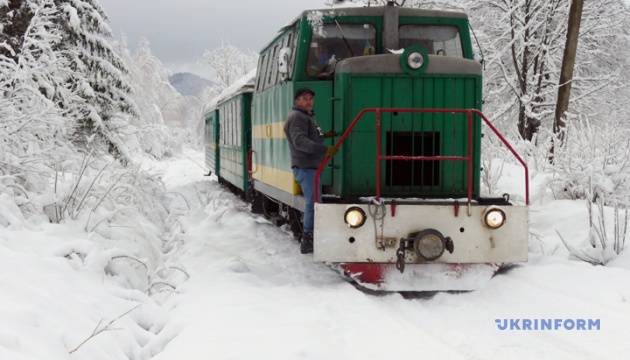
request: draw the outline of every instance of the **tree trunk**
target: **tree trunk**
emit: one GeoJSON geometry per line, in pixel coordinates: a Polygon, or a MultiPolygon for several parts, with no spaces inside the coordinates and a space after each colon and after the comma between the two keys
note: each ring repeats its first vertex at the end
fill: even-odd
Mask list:
{"type": "Polygon", "coordinates": [[[564,139],[564,128],[566,127],[565,114],[568,109],[575,62],[579,35],[583,6],[583,0],[572,0],[569,15],[567,33],[559,84],[558,96],[554,122],[553,131],[560,141],[561,146],[564,139]]]}

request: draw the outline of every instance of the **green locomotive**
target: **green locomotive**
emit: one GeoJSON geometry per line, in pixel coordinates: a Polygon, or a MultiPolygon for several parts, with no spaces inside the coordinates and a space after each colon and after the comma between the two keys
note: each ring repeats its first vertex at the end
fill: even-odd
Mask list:
{"type": "Polygon", "coordinates": [[[482,103],[482,67],[474,58],[467,17],[465,13],[404,8],[389,6],[305,11],[286,27],[261,51],[256,76],[244,87],[237,87],[223,97],[206,117],[207,164],[220,178],[242,191],[253,203],[253,211],[261,211],[279,223],[288,222],[298,234],[304,199],[291,171],[289,148],[283,129],[296,89],[309,88],[316,92],[315,115],[322,129],[333,130],[344,135],[327,142],[338,147],[339,152],[320,167],[319,181],[323,186],[323,201],[315,206],[314,260],[339,265],[344,272],[359,282],[390,290],[456,290],[476,287],[466,282],[445,285],[444,279],[463,278],[467,274],[492,273],[494,264],[527,260],[528,220],[527,206],[512,206],[508,198],[482,199],[480,193],[481,124],[486,120],[480,111],[482,103]],[[240,115],[235,124],[222,120],[222,107],[238,102],[236,110],[240,115]],[[240,140],[236,147],[226,138],[240,140]]]}

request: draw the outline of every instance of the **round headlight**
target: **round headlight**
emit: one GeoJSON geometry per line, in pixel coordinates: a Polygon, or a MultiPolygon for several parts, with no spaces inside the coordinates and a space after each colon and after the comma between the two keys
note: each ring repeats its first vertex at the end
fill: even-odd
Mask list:
{"type": "Polygon", "coordinates": [[[351,207],[345,212],[344,219],[347,225],[352,228],[358,228],[362,226],[365,222],[366,218],[365,212],[361,208],[357,207],[351,207]]]}
{"type": "Polygon", "coordinates": [[[424,58],[422,54],[418,52],[412,52],[408,57],[407,62],[409,67],[414,70],[420,69],[423,66],[424,62],[424,58]]]}
{"type": "Polygon", "coordinates": [[[506,220],[506,216],[504,211],[499,208],[490,208],[485,211],[484,217],[484,222],[489,228],[493,229],[497,229],[504,225],[506,220]]]}

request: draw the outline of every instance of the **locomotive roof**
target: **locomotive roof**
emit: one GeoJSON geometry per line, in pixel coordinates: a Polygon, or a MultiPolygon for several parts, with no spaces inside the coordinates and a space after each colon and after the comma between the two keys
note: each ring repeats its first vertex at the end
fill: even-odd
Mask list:
{"type": "MultiPolygon", "coordinates": [[[[302,13],[299,18],[306,16],[310,13],[315,12],[320,12],[324,15],[349,16],[381,16],[385,14],[386,9],[391,8],[387,6],[372,6],[368,7],[355,7],[327,9],[319,9],[307,10],[302,13]]],[[[466,13],[459,11],[433,10],[429,9],[408,8],[403,7],[399,7],[395,8],[399,11],[399,16],[433,17],[452,18],[458,18],[467,19],[468,17],[466,13]]]]}
{"type": "MultiPolygon", "coordinates": [[[[329,16],[333,15],[338,16],[384,16],[387,9],[391,9],[391,6],[365,6],[357,7],[316,9],[304,10],[301,14],[286,25],[280,28],[276,36],[260,50],[263,51],[276,41],[283,34],[286,29],[292,27],[296,22],[312,13],[320,13],[325,16],[329,16]]],[[[399,7],[396,7],[400,16],[431,17],[445,18],[468,19],[467,13],[460,11],[437,10],[399,7]]]]}

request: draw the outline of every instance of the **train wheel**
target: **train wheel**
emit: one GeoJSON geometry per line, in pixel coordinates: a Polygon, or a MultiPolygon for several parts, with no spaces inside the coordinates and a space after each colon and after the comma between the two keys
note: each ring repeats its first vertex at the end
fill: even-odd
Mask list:
{"type": "Polygon", "coordinates": [[[276,226],[280,227],[286,223],[286,219],[283,218],[280,213],[281,213],[280,204],[266,196],[262,194],[262,201],[263,215],[276,226]]]}
{"type": "Polygon", "coordinates": [[[264,212],[264,207],[263,200],[264,196],[256,190],[252,190],[252,193],[250,201],[251,205],[251,209],[252,213],[257,214],[263,214],[264,212]]]}

